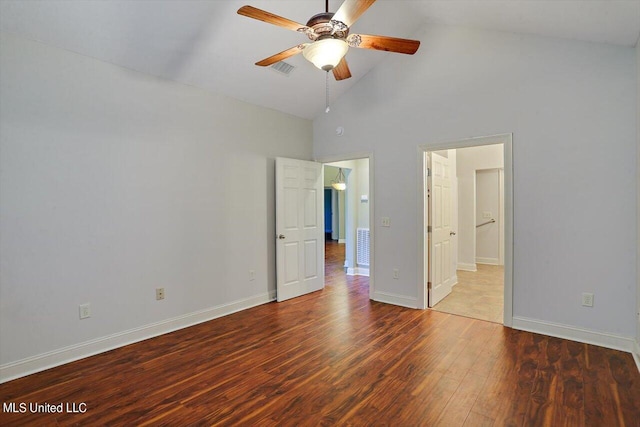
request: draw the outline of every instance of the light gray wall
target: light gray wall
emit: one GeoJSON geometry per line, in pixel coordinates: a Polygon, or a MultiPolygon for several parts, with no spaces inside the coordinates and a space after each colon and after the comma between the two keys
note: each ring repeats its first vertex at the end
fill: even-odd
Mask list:
{"type": "Polygon", "coordinates": [[[500,260],[500,239],[501,235],[500,231],[501,223],[500,206],[499,169],[476,170],[476,223],[481,224],[493,218],[495,222],[476,228],[476,262],[482,262],[492,264],[499,264],[500,260]],[[483,215],[486,212],[492,213],[490,218],[484,218],[483,215]]]}
{"type": "Polygon", "coordinates": [[[514,194],[514,316],[629,337],[636,335],[635,308],[637,227],[636,206],[636,60],[633,48],[433,25],[413,35],[423,42],[415,56],[389,55],[380,66],[363,77],[348,93],[333,104],[331,112],[314,120],[314,154],[318,158],[372,151],[375,157],[375,218],[391,217],[391,229],[375,226],[375,265],[376,291],[417,303],[418,284],[417,249],[421,234],[417,203],[418,175],[417,145],[513,132],[514,194]],[[581,307],[580,293],[594,292],[594,308],[581,307]],[[333,131],[340,124],[350,131],[338,140],[333,131]],[[392,280],[392,268],[400,269],[400,280],[392,280]]]}
{"type": "Polygon", "coordinates": [[[476,218],[476,170],[499,168],[504,168],[504,150],[502,144],[494,144],[475,147],[456,149],[456,169],[458,181],[458,201],[459,205],[458,220],[458,263],[464,264],[464,268],[475,268],[477,244],[476,224],[480,224],[480,219],[476,218]]]}
{"type": "Polygon", "coordinates": [[[354,171],[357,175],[357,191],[356,198],[358,205],[357,228],[369,228],[369,202],[362,202],[362,196],[369,196],[369,159],[359,159],[355,161],[356,163],[356,168],[354,171]]]}
{"type": "Polygon", "coordinates": [[[274,157],[312,158],[312,122],[148,76],[45,45],[2,33],[0,49],[0,146],[1,150],[0,211],[0,365],[78,344],[215,307],[242,306],[252,299],[263,300],[275,289],[274,157]],[[79,321],[78,304],[91,302],[92,318],[79,321]],[[155,301],[155,287],[165,287],[166,300],[155,301]],[[249,269],[255,270],[255,280],[249,280],[249,269]]]}

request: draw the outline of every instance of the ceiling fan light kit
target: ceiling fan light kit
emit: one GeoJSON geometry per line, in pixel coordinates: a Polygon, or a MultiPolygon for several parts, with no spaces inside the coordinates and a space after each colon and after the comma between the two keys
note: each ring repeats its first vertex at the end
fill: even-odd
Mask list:
{"type": "Polygon", "coordinates": [[[349,47],[345,40],[333,38],[326,38],[317,41],[306,46],[302,51],[304,57],[318,68],[326,71],[330,71],[336,67],[346,54],[349,47]]]}
{"type": "Polygon", "coordinates": [[[339,170],[335,180],[332,180],[331,183],[332,186],[335,190],[342,191],[346,190],[346,178],[342,170],[342,168],[339,168],[339,170]]]}
{"type": "Polygon", "coordinates": [[[345,0],[335,14],[328,11],[328,0],[326,4],[326,11],[315,15],[309,19],[306,25],[288,19],[246,4],[236,12],[241,15],[305,34],[312,43],[303,43],[266,58],[255,64],[261,66],[269,66],[296,54],[300,53],[318,68],[327,71],[332,71],[336,80],[350,79],[351,75],[345,56],[349,47],[379,50],[413,55],[420,46],[420,41],[383,36],[354,34],[349,34],[350,28],[365,11],[373,4],[376,0],[345,0]]]}

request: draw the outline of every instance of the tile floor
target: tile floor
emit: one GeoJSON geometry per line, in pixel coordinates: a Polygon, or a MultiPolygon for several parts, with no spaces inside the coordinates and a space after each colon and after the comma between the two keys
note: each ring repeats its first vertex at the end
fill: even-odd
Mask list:
{"type": "Polygon", "coordinates": [[[433,309],[439,311],[499,323],[503,323],[504,266],[477,264],[478,272],[473,272],[457,270],[458,284],[453,287],[452,293],[439,302],[433,309]]]}

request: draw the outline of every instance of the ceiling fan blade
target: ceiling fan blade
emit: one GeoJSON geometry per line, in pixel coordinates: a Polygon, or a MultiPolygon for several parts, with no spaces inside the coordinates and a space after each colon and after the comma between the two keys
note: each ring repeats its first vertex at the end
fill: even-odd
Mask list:
{"type": "Polygon", "coordinates": [[[260,66],[268,66],[276,63],[287,58],[300,53],[305,46],[305,44],[301,44],[303,45],[298,45],[286,50],[271,56],[260,61],[254,64],[260,66]]]}
{"type": "Polygon", "coordinates": [[[336,67],[332,69],[335,79],[338,81],[346,79],[352,77],[349,67],[345,58],[343,57],[342,59],[336,67]]]}
{"type": "Polygon", "coordinates": [[[347,40],[350,46],[354,47],[379,50],[413,55],[418,49],[420,45],[420,41],[416,40],[405,39],[385,36],[373,35],[353,34],[348,37],[347,40]]]}
{"type": "Polygon", "coordinates": [[[244,5],[236,12],[241,15],[275,25],[295,31],[303,32],[308,28],[304,25],[260,9],[248,5],[244,5]]]}
{"type": "Polygon", "coordinates": [[[333,20],[341,21],[349,27],[351,27],[357,20],[376,0],[345,0],[333,17],[333,20]]]}

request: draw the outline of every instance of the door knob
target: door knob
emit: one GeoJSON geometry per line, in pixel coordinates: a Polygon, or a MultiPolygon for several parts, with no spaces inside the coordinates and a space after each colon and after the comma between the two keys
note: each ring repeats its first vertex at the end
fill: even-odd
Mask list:
{"type": "Polygon", "coordinates": [[[448,234],[450,234],[450,236],[452,236],[456,235],[456,232],[452,231],[448,234]]]}
{"type": "Polygon", "coordinates": [[[278,239],[285,239],[285,236],[283,234],[279,234],[278,239]]]}

